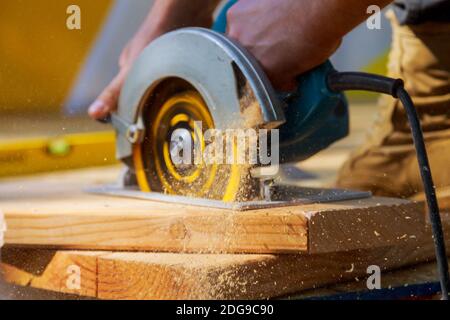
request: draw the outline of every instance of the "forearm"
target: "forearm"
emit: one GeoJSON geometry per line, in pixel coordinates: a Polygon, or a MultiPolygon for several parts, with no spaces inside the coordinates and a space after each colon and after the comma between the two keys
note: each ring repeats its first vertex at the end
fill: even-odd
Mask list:
{"type": "Polygon", "coordinates": [[[156,0],[146,19],[142,25],[138,33],[146,37],[152,38],[154,33],[160,33],[162,29],[166,32],[180,28],[192,26],[205,27],[211,27],[214,11],[220,2],[220,0],[156,0]]]}

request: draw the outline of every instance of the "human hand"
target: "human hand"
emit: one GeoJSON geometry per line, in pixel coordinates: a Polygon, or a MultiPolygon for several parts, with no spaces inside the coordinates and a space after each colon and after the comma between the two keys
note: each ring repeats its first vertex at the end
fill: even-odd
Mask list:
{"type": "Polygon", "coordinates": [[[89,108],[88,112],[91,117],[95,119],[102,119],[107,117],[109,113],[116,110],[120,92],[130,69],[137,58],[148,44],[158,37],[168,32],[182,27],[193,26],[210,27],[212,20],[212,13],[220,0],[208,0],[206,4],[204,0],[156,0],[154,5],[147,18],[139,30],[123,51],[119,59],[119,73],[102,92],[95,101],[89,108]]]}
{"type": "Polygon", "coordinates": [[[296,83],[295,79],[300,75],[326,61],[340,45],[343,36],[355,27],[367,17],[366,9],[369,4],[377,3],[381,6],[388,4],[391,0],[294,0],[240,0],[228,11],[228,36],[247,48],[256,58],[266,72],[275,88],[282,90],[289,91],[295,88],[296,83]]]}
{"type": "Polygon", "coordinates": [[[136,34],[123,50],[119,59],[119,72],[106,88],[101,93],[95,101],[89,108],[88,112],[91,117],[97,119],[104,119],[112,111],[116,110],[118,100],[122,86],[130,69],[134,62],[145,47],[154,39],[164,32],[163,31],[147,35],[140,33],[136,34]]]}

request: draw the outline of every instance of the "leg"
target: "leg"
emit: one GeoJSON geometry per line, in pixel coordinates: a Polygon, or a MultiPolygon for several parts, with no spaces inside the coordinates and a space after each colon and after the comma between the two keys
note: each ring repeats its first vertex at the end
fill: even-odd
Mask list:
{"type": "MultiPolygon", "coordinates": [[[[415,26],[399,26],[393,13],[389,13],[393,28],[393,40],[389,63],[389,76],[405,79],[406,88],[413,98],[420,116],[437,190],[450,187],[450,24],[442,23],[426,23],[415,26]]],[[[339,187],[355,189],[370,190],[378,195],[402,197],[413,197],[423,191],[407,118],[400,103],[388,97],[383,97],[380,102],[383,109],[367,142],[353,154],[340,170],[337,183],[339,187]]]]}

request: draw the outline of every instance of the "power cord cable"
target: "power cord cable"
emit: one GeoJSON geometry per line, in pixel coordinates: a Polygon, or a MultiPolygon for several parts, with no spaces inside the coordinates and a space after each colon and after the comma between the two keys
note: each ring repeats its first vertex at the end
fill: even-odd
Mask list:
{"type": "Polygon", "coordinates": [[[336,72],[331,72],[328,77],[327,82],[329,89],[334,92],[338,92],[352,90],[361,90],[385,94],[389,95],[400,100],[406,112],[411,129],[414,144],[426,198],[429,216],[432,228],[433,238],[441,288],[442,300],[448,300],[449,285],[450,283],[449,278],[448,263],[442,226],[435,186],[433,180],[427,152],[426,149],[422,130],[417,112],[411,97],[405,89],[403,80],[390,78],[361,72],[336,72]]]}

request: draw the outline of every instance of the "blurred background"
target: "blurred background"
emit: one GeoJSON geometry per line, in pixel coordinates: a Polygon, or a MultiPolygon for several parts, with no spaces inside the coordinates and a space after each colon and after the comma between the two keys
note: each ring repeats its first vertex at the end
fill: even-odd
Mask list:
{"type": "MultiPolygon", "coordinates": [[[[122,49],[138,28],[152,5],[153,0],[1,0],[0,5],[0,176],[30,173],[45,171],[49,168],[64,169],[91,165],[114,163],[114,138],[108,127],[98,124],[86,117],[86,109],[118,71],[117,61],[122,49]],[[81,8],[81,30],[68,30],[66,26],[67,7],[74,4],[81,8]]],[[[346,37],[341,47],[332,59],[339,70],[364,70],[384,74],[391,33],[390,27],[383,14],[381,30],[368,30],[365,25],[361,25],[346,37]]],[[[350,96],[351,101],[373,101],[377,97],[356,92],[350,96]]]]}
{"type": "MultiPolygon", "coordinates": [[[[88,105],[112,78],[118,70],[117,61],[121,51],[145,17],[154,0],[75,0],[1,0],[0,8],[0,112],[28,113],[33,112],[64,112],[68,114],[84,113],[88,105]],[[66,8],[71,4],[77,4],[81,7],[82,30],[67,30],[66,25],[66,8]]],[[[371,69],[383,73],[386,55],[390,41],[390,27],[387,21],[383,20],[381,30],[368,30],[364,24],[347,36],[342,46],[334,56],[333,61],[339,70],[371,69]]]]}

